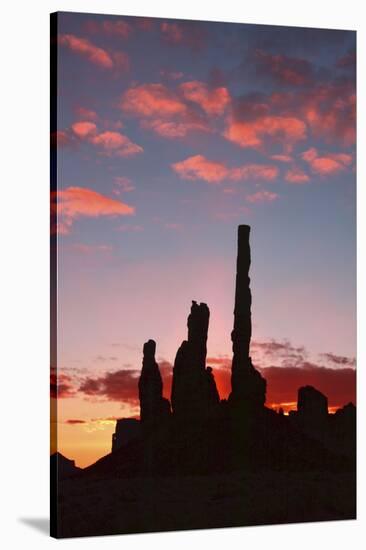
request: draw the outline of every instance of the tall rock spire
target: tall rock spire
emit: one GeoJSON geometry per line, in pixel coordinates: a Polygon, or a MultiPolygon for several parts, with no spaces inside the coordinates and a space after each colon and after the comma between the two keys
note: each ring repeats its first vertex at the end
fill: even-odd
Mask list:
{"type": "Polygon", "coordinates": [[[252,300],[250,286],[249,270],[251,262],[249,238],[250,234],[250,227],[246,225],[240,225],[238,228],[238,243],[237,262],[234,319],[234,326],[231,334],[233,354],[231,384],[232,382],[232,391],[229,397],[229,401],[236,404],[239,404],[251,409],[259,409],[263,407],[265,402],[266,382],[259,372],[253,366],[249,352],[252,329],[251,320],[251,306],[252,300]]]}
{"type": "Polygon", "coordinates": [[[159,423],[162,419],[167,418],[170,414],[170,406],[169,401],[162,396],[163,385],[161,376],[158,365],[155,360],[155,356],[156,344],[154,340],[150,340],[143,345],[143,363],[140,377],[138,385],[139,389],[140,407],[140,412],[141,422],[144,424],[159,423]]]}
{"type": "Polygon", "coordinates": [[[250,247],[249,243],[250,227],[246,225],[240,225],[238,228],[238,245],[236,271],[236,284],[235,295],[234,318],[234,326],[231,335],[233,351],[233,365],[247,365],[249,357],[249,350],[252,330],[251,317],[251,308],[252,300],[250,286],[249,272],[251,261],[250,247]]]}
{"type": "Polygon", "coordinates": [[[174,416],[184,419],[205,419],[213,413],[219,402],[219,398],[211,367],[206,369],[207,337],[209,322],[209,309],[206,304],[193,301],[187,323],[188,329],[188,339],[183,341],[177,352],[174,364],[171,401],[174,416]]]}

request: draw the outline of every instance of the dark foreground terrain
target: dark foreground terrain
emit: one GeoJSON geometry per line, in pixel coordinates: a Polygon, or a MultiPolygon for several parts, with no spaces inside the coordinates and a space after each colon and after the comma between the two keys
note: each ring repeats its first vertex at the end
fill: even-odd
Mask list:
{"type": "Polygon", "coordinates": [[[93,536],[97,535],[243,526],[310,521],[320,521],[354,519],[356,515],[355,488],[355,475],[349,473],[299,472],[259,472],[250,474],[238,473],[203,476],[104,479],[90,478],[66,479],[60,484],[58,517],[59,537],[93,536]]]}

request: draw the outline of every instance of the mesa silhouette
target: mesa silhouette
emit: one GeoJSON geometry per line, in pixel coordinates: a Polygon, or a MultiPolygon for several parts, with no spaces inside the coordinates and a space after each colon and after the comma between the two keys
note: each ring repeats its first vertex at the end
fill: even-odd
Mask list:
{"type": "Polygon", "coordinates": [[[112,452],[80,472],[72,470],[72,478],[60,482],[61,501],[55,527],[58,536],[71,536],[246,525],[355,518],[356,408],[351,402],[333,414],[329,414],[327,397],[311,385],[299,388],[297,410],[285,415],[266,407],[266,380],[253,364],[250,355],[250,344],[252,331],[251,312],[249,225],[239,225],[238,230],[238,245],[232,349],[231,392],[227,400],[220,398],[216,385],[213,368],[206,365],[207,343],[210,312],[206,304],[193,301],[187,323],[188,335],[179,348],[175,357],[170,401],[163,397],[163,381],[155,358],[156,344],[152,339],[144,344],[142,366],[138,387],[140,403],[140,420],[128,418],[118,420],[112,442],[112,452]],[[107,504],[108,510],[90,508],[90,489],[107,504]],[[91,522],[81,524],[70,510],[76,506],[91,522]]]}

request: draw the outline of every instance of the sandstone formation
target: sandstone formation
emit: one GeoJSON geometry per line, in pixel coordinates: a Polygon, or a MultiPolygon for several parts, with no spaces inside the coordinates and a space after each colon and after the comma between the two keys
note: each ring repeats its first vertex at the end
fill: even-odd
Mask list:
{"type": "Polygon", "coordinates": [[[238,245],[234,315],[234,326],[231,335],[233,353],[231,382],[232,390],[229,400],[233,405],[245,408],[252,412],[260,411],[264,407],[266,391],[266,381],[254,367],[249,352],[252,329],[251,316],[251,306],[252,300],[250,286],[249,270],[251,262],[250,247],[249,243],[250,227],[246,225],[239,225],[238,230],[238,245]]]}
{"type": "Polygon", "coordinates": [[[176,418],[185,419],[204,419],[214,414],[219,402],[219,397],[211,367],[206,368],[207,340],[209,321],[209,309],[206,304],[193,301],[187,323],[188,329],[188,339],[183,341],[177,352],[174,364],[171,400],[173,413],[176,418]]]}
{"type": "Polygon", "coordinates": [[[138,385],[139,390],[140,408],[140,416],[142,424],[150,424],[159,423],[163,420],[168,418],[170,414],[170,405],[168,400],[163,397],[163,385],[159,367],[155,360],[155,356],[156,344],[154,340],[150,340],[143,345],[143,361],[141,373],[138,385]]]}

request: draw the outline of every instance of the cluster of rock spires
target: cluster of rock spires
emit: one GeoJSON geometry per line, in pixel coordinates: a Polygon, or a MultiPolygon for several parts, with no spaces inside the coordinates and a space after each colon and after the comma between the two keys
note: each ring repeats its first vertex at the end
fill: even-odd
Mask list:
{"type": "MultiPolygon", "coordinates": [[[[273,467],[288,468],[292,459],[297,467],[300,462],[334,464],[334,452],[342,460],[355,460],[355,408],[353,404],[349,404],[334,415],[329,415],[327,399],[322,393],[310,386],[301,387],[298,392],[298,409],[288,416],[265,407],[266,395],[266,381],[258,370],[254,367],[250,356],[251,324],[251,296],[249,272],[251,260],[249,243],[250,227],[241,224],[238,228],[238,244],[234,320],[231,336],[233,353],[231,380],[232,388],[228,400],[220,400],[212,368],[206,365],[207,339],[210,313],[207,305],[193,301],[187,323],[188,335],[179,348],[174,361],[171,400],[164,399],[162,378],[155,358],[156,344],[152,339],[144,344],[142,369],[138,385],[140,404],[140,421],[132,419],[120,419],[117,423],[112,445],[112,453],[131,447],[131,441],[143,446],[136,452],[148,457],[149,468],[154,469],[159,462],[162,470],[167,471],[175,453],[182,459],[186,450],[195,447],[198,462],[212,451],[222,458],[210,462],[213,469],[223,469],[249,461],[252,465],[262,463],[273,467]],[[161,452],[163,447],[169,450],[169,457],[164,460],[161,452]]],[[[186,456],[188,462],[193,458],[191,449],[186,456]]],[[[210,469],[206,460],[205,471],[210,469]]]]}
{"type": "MultiPolygon", "coordinates": [[[[143,346],[143,364],[139,384],[139,391],[141,414],[141,422],[152,424],[159,422],[170,414],[178,421],[189,422],[193,419],[206,419],[217,415],[220,404],[220,399],[211,367],[206,366],[207,342],[210,312],[206,304],[193,301],[188,319],[188,337],[182,343],[177,352],[174,364],[171,398],[171,405],[162,395],[162,380],[155,358],[156,343],[151,339],[143,346]]],[[[241,407],[255,413],[265,405],[266,381],[253,366],[249,353],[251,334],[251,297],[249,273],[250,265],[249,226],[241,225],[238,231],[238,250],[234,318],[234,327],[231,335],[233,352],[232,371],[232,389],[228,402],[233,407],[241,407]]]]}

